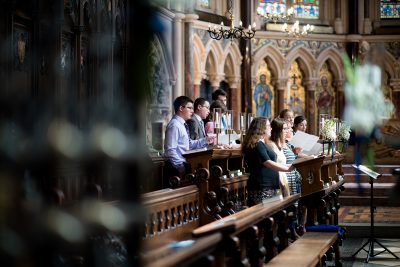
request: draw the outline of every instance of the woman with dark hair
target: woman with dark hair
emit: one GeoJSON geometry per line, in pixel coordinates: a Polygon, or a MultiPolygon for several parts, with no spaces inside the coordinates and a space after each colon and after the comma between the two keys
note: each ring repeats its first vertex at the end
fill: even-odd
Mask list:
{"type": "Polygon", "coordinates": [[[306,132],[307,126],[307,121],[305,117],[301,115],[300,115],[294,118],[293,130],[295,134],[298,131],[306,132]]]}
{"type": "Polygon", "coordinates": [[[269,120],[264,117],[257,117],[252,121],[246,134],[242,146],[242,152],[248,167],[248,170],[250,174],[248,182],[248,205],[254,205],[260,203],[265,199],[270,198],[278,194],[280,186],[279,177],[279,172],[287,172],[293,170],[293,166],[288,167],[288,166],[276,162],[277,156],[275,152],[267,145],[266,145],[264,140],[270,136],[271,128],[269,120]]]}

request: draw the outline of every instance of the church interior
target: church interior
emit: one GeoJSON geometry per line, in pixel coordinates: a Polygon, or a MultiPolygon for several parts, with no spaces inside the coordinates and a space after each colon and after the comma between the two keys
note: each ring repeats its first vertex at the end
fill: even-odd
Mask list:
{"type": "Polygon", "coordinates": [[[0,266],[96,266],[100,267],[125,266],[391,266],[399,264],[400,248],[400,66],[400,1],[392,0],[0,0],[0,208],[0,266]],[[257,118],[267,118],[273,127],[283,110],[291,110],[294,119],[303,117],[307,123],[304,138],[314,137],[320,152],[292,164],[299,174],[299,191],[250,205],[250,165],[242,149],[257,118]],[[170,141],[171,122],[182,114],[197,114],[197,100],[201,98],[214,127],[208,133],[203,126],[203,139],[210,145],[192,150],[193,137],[182,127],[185,140],[178,136],[176,142],[188,142],[184,152],[178,151],[186,169],[177,175],[170,170],[176,165],[166,156],[170,141]],[[212,109],[204,104],[220,104],[215,92],[224,92],[223,109],[212,109]],[[333,123],[334,138],[329,136],[328,121],[333,123]],[[191,99],[175,107],[181,95],[191,99]],[[222,118],[229,118],[228,126],[219,128],[222,118]],[[346,138],[340,133],[346,124],[349,128],[346,138]],[[229,139],[224,146],[218,142],[229,139]]]}

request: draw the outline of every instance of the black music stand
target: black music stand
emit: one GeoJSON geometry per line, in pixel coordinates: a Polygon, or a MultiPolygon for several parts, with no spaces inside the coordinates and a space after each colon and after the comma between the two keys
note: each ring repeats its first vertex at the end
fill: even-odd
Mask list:
{"type": "Polygon", "coordinates": [[[375,237],[374,232],[374,214],[375,208],[373,203],[374,199],[373,192],[373,180],[375,180],[382,176],[382,175],[373,171],[367,167],[362,165],[351,165],[355,168],[359,171],[360,171],[368,175],[370,179],[370,207],[371,218],[370,227],[370,235],[368,239],[351,257],[355,257],[361,250],[363,250],[367,252],[367,257],[365,261],[367,263],[368,263],[370,258],[378,255],[386,251],[391,254],[397,259],[399,259],[399,257],[397,256],[385,246],[378,241],[375,237]],[[374,243],[377,243],[381,248],[382,246],[383,250],[375,254],[374,253],[374,243]],[[363,247],[367,246],[368,244],[369,246],[368,250],[363,247]]]}

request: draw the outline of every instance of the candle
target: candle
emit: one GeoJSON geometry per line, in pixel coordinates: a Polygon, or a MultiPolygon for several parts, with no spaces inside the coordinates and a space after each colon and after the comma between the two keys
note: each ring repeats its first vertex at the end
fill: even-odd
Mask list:
{"type": "Polygon", "coordinates": [[[230,129],[231,127],[231,114],[229,113],[226,114],[227,120],[227,128],[230,129]]]}
{"type": "Polygon", "coordinates": [[[290,89],[291,85],[290,87],[290,82],[288,79],[287,86],[287,103],[290,104],[291,103],[290,98],[290,89]]]}
{"type": "Polygon", "coordinates": [[[219,114],[217,111],[215,114],[215,126],[218,127],[219,125],[219,114]]]}
{"type": "Polygon", "coordinates": [[[244,117],[241,113],[240,118],[240,125],[241,129],[244,128],[244,117]]]}

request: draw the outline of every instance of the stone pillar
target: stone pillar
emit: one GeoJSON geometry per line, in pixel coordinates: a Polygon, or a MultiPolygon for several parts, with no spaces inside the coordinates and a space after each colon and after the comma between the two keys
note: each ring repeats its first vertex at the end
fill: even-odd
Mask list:
{"type": "MultiPolygon", "coordinates": [[[[244,104],[242,102],[243,110],[247,112],[252,112],[252,105],[253,101],[252,94],[252,78],[251,74],[252,58],[252,48],[250,40],[240,39],[239,46],[241,53],[243,57],[242,61],[241,70],[242,83],[241,84],[242,94],[241,98],[246,100],[244,104]]],[[[251,4],[252,1],[240,1],[241,5],[240,4],[241,18],[240,18],[244,25],[251,25],[251,14],[252,13],[251,4]]]]}
{"type": "Polygon", "coordinates": [[[283,110],[285,107],[285,100],[284,96],[285,90],[287,87],[287,79],[277,79],[273,81],[273,82],[275,89],[274,91],[276,92],[275,105],[275,112],[274,116],[277,117],[281,110],[283,110]]]}
{"type": "Polygon", "coordinates": [[[390,86],[392,90],[392,100],[395,107],[395,117],[398,119],[400,119],[400,79],[391,79],[390,82],[390,86]]]}
{"type": "Polygon", "coordinates": [[[193,52],[194,54],[193,45],[193,22],[198,19],[198,15],[194,14],[187,14],[185,17],[185,38],[184,36],[185,42],[185,72],[184,70],[185,76],[184,74],[185,80],[185,95],[193,99],[195,95],[194,94],[193,82],[194,76],[194,71],[193,52]]]}
{"type": "Polygon", "coordinates": [[[230,103],[230,109],[232,109],[234,113],[233,124],[234,122],[234,129],[239,129],[238,121],[237,119],[241,110],[241,100],[239,86],[240,81],[240,77],[230,77],[232,78],[228,78],[229,89],[228,98],[228,103],[230,103]]]}
{"type": "Polygon", "coordinates": [[[185,15],[181,13],[175,13],[173,25],[174,28],[173,33],[173,45],[174,49],[172,49],[174,62],[176,73],[176,83],[174,89],[172,93],[172,99],[185,94],[185,85],[184,62],[184,53],[185,49],[184,48],[183,27],[183,23],[182,21],[185,17],[185,15]]]}
{"type": "Polygon", "coordinates": [[[342,118],[343,116],[344,108],[345,104],[344,91],[344,84],[345,84],[343,80],[338,80],[334,82],[336,90],[335,101],[335,108],[336,110],[335,117],[342,118]]]}
{"type": "Polygon", "coordinates": [[[194,91],[194,95],[193,102],[196,98],[200,97],[200,84],[198,84],[194,83],[193,87],[194,91]]]}
{"type": "Polygon", "coordinates": [[[364,0],[364,19],[363,28],[364,34],[371,34],[372,30],[372,24],[370,18],[370,1],[368,0],[364,0]]]}
{"type": "Polygon", "coordinates": [[[336,33],[338,34],[342,34],[344,31],[343,26],[343,22],[341,12],[341,1],[343,0],[335,0],[335,17],[334,28],[336,33]]]}
{"type": "Polygon", "coordinates": [[[306,116],[308,123],[308,133],[312,134],[317,135],[316,121],[317,121],[316,101],[315,96],[316,87],[317,83],[317,79],[313,79],[305,82],[306,94],[306,116]]]}

